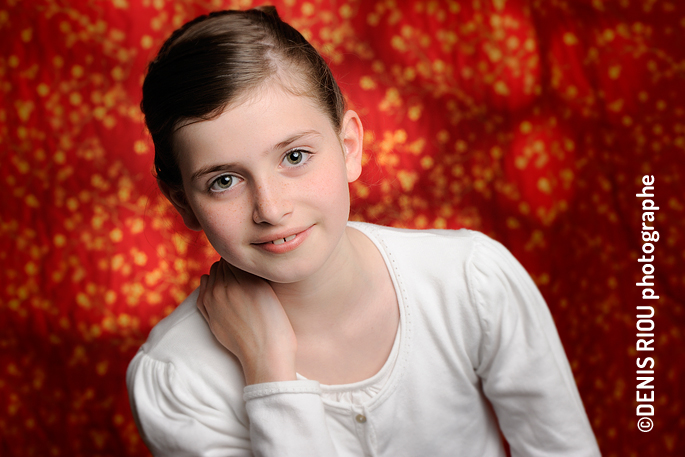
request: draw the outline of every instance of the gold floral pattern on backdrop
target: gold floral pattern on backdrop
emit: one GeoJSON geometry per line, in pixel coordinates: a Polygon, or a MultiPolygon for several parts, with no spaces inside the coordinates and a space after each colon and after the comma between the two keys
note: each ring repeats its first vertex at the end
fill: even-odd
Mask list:
{"type": "MultiPolygon", "coordinates": [[[[683,174],[685,132],[685,3],[673,0],[565,0],[363,1],[275,0],[281,15],[309,38],[330,63],[350,103],[364,118],[366,155],[363,178],[352,185],[352,219],[413,228],[473,228],[502,241],[528,269],[547,300],[558,327],[590,419],[605,457],[681,455],[685,451],[682,384],[685,281],[683,174]],[[656,245],[656,375],[654,431],[640,434],[635,414],[635,307],[640,304],[640,200],[636,197],[644,174],[654,175],[660,240],[656,245]]],[[[251,0],[117,0],[88,2],[6,0],[0,4],[0,394],[0,448],[5,456],[148,456],[132,421],[124,381],[125,367],[151,328],[199,284],[199,277],[217,257],[202,236],[186,230],[157,190],[151,171],[153,152],[138,106],[146,63],[173,29],[207,10],[255,6],[251,0]]]]}

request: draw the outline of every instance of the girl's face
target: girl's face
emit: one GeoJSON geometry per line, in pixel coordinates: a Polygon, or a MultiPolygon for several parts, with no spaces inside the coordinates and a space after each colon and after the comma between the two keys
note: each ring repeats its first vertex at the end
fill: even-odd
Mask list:
{"type": "Polygon", "coordinates": [[[349,183],[357,179],[361,171],[362,142],[363,134],[361,123],[356,113],[349,111],[345,114],[341,134],[335,131],[329,119],[309,98],[292,95],[276,85],[266,87],[246,102],[227,110],[216,119],[185,125],[174,136],[186,196],[175,195],[162,185],[162,190],[177,208],[189,228],[204,231],[212,245],[226,261],[240,269],[274,282],[289,283],[304,279],[322,268],[340,248],[349,213],[349,183]]]}

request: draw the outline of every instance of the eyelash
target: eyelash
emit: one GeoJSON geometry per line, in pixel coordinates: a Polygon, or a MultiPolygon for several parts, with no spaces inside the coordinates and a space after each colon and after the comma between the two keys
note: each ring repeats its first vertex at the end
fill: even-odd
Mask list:
{"type": "MultiPolygon", "coordinates": [[[[209,191],[215,193],[222,193],[231,189],[238,183],[241,178],[231,174],[223,174],[212,180],[209,187],[209,191]],[[215,188],[223,178],[231,178],[230,186],[225,188],[215,188]],[[235,183],[232,181],[238,181],[235,183]]],[[[295,149],[287,152],[282,159],[282,163],[286,162],[288,157],[293,154],[298,153],[302,155],[301,163],[285,165],[288,168],[296,168],[305,166],[309,161],[313,154],[312,152],[300,149],[295,149]]]]}
{"type": "Polygon", "coordinates": [[[287,165],[287,167],[292,168],[303,166],[308,163],[313,153],[305,150],[299,149],[294,149],[287,152],[286,153],[283,158],[282,163],[287,161],[287,159],[291,154],[298,153],[302,155],[302,160],[300,163],[287,165]]]}
{"type": "Polygon", "coordinates": [[[209,191],[215,193],[221,193],[231,189],[236,185],[232,182],[239,179],[237,176],[229,174],[224,174],[211,181],[209,188],[209,191]],[[229,178],[231,179],[230,183],[230,187],[224,188],[216,188],[217,184],[224,178],[229,178]]]}

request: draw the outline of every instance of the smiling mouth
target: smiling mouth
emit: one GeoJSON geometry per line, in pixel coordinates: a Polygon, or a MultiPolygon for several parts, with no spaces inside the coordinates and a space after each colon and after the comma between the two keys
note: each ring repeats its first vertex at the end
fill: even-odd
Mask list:
{"type": "Polygon", "coordinates": [[[298,248],[308,237],[314,225],[312,225],[304,229],[300,228],[293,228],[297,232],[287,231],[271,235],[266,235],[270,238],[272,236],[284,236],[267,241],[258,240],[252,244],[269,253],[274,254],[284,254],[292,251],[298,248]],[[286,236],[283,235],[289,234],[286,236]]]}
{"type": "Polygon", "coordinates": [[[283,238],[271,241],[269,243],[276,245],[282,244],[286,242],[290,241],[296,238],[297,235],[295,234],[284,238],[283,238]]]}

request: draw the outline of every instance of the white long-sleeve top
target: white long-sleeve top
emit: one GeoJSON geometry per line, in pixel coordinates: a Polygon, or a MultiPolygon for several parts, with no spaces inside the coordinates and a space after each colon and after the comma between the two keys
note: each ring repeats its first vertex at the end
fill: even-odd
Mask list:
{"type": "Polygon", "coordinates": [[[379,390],[361,401],[349,402],[322,395],[322,388],[315,379],[245,385],[240,362],[215,339],[196,307],[197,290],[188,297],[172,314],[157,324],[128,367],[127,382],[133,413],[144,441],[155,456],[295,456],[330,457],[359,456],[398,457],[422,456],[504,457],[499,428],[509,442],[513,456],[596,456],[600,454],[552,318],[542,296],[524,269],[502,245],[475,231],[419,231],[390,228],[361,223],[349,223],[369,237],[382,253],[394,284],[400,308],[400,323],[396,349],[379,390]]]}

